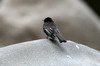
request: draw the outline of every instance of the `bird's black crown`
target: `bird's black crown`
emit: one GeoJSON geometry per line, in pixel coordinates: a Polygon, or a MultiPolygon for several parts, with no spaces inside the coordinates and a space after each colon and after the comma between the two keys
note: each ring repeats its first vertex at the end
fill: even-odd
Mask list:
{"type": "Polygon", "coordinates": [[[52,18],[48,17],[44,19],[44,22],[53,22],[52,18]]]}

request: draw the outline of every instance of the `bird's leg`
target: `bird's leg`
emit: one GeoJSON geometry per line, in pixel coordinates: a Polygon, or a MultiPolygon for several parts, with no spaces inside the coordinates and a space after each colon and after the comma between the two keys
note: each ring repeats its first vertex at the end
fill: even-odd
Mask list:
{"type": "Polygon", "coordinates": [[[46,38],[51,40],[55,40],[51,37],[47,36],[46,38]]]}
{"type": "Polygon", "coordinates": [[[51,37],[48,36],[45,38],[49,39],[53,39],[51,37]]]}
{"type": "Polygon", "coordinates": [[[46,38],[49,39],[48,35],[46,38]]]}

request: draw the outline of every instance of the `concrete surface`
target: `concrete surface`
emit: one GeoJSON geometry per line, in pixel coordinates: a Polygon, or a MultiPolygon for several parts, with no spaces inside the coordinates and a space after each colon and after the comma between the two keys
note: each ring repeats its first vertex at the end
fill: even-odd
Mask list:
{"type": "Polygon", "coordinates": [[[21,43],[8,46],[0,48],[0,66],[100,66],[100,52],[88,47],[68,40],[67,43],[63,43],[53,42],[49,40],[45,39],[39,39],[41,40],[37,40],[26,42],[21,43]]]}

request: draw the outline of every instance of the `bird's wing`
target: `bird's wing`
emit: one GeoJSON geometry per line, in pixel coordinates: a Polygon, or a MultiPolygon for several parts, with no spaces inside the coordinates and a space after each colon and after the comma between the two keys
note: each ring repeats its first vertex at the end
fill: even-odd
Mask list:
{"type": "Polygon", "coordinates": [[[43,28],[45,33],[50,36],[51,35],[55,32],[54,31],[52,28],[44,26],[44,28],[43,28]]]}
{"type": "Polygon", "coordinates": [[[56,29],[55,30],[55,34],[61,33],[60,32],[58,28],[56,29]]]}
{"type": "Polygon", "coordinates": [[[58,28],[55,23],[52,24],[55,24],[51,27],[54,29],[55,34],[60,33],[59,29],[58,28]]]}

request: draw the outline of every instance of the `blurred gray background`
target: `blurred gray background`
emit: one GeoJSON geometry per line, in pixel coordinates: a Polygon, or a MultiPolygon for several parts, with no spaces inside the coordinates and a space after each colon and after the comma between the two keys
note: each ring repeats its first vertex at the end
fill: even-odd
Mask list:
{"type": "Polygon", "coordinates": [[[80,43],[84,44],[95,49],[100,50],[100,20],[96,13],[83,1],[81,0],[0,0],[0,46],[5,46],[9,45],[26,41],[41,39],[45,38],[46,36],[42,30],[43,22],[42,20],[47,17],[49,17],[53,18],[53,19],[57,25],[61,33],[64,37],[67,40],[71,40],[80,43]]]}

